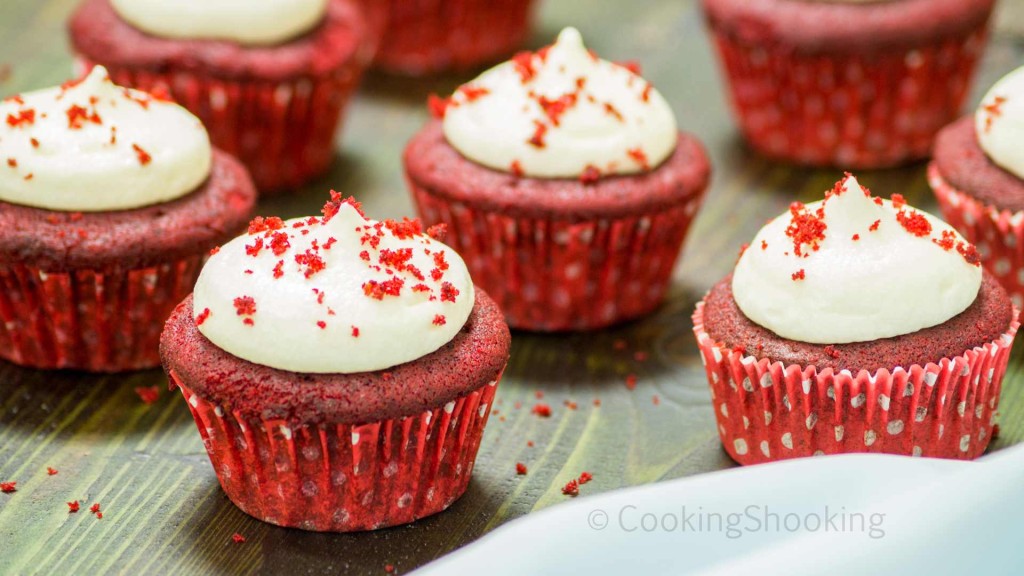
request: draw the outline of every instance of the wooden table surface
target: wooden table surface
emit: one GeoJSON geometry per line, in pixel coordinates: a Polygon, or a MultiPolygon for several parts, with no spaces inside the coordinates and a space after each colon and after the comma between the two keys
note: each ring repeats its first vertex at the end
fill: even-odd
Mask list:
{"type": "MultiPolygon", "coordinates": [[[[560,487],[586,469],[595,476],[579,497],[623,487],[691,475],[734,466],[719,445],[705,380],[691,331],[690,314],[698,297],[731,268],[739,246],[794,199],[814,200],[842,174],[837,170],[804,170],[768,162],[751,154],[738,139],[695,0],[550,0],[541,8],[532,46],[549,42],[565,24],[579,26],[590,46],[609,59],[635,59],[671,103],[682,128],[698,135],[710,150],[714,165],[713,186],[691,234],[667,303],[651,318],[607,331],[565,336],[514,334],[513,352],[467,493],[446,512],[408,526],[357,534],[319,534],[279,528],[254,520],[235,508],[222,493],[181,395],[164,390],[155,405],[141,403],[134,388],[166,383],[160,370],[112,376],[26,370],[0,362],[0,481],[17,481],[17,493],[0,495],[0,573],[127,574],[283,573],[292,574],[383,574],[388,563],[403,574],[476,538],[510,519],[565,501],[560,487]],[[554,413],[545,419],[529,413],[540,391],[554,413]],[[104,516],[100,521],[84,510],[93,502],[101,503],[104,516]],[[66,501],[83,500],[83,512],[69,515],[66,501]],[[516,461],[528,465],[528,476],[516,476],[516,461]],[[639,379],[633,391],[624,386],[628,373],[639,379]],[[233,543],[233,533],[245,535],[246,543],[233,543]]],[[[370,76],[350,110],[333,172],[294,196],[263,201],[259,213],[293,216],[315,213],[331,187],[358,196],[373,217],[396,217],[413,213],[400,170],[400,149],[427,118],[423,103],[429,92],[450,92],[461,78],[416,81],[370,76]]],[[[61,83],[71,72],[63,25],[76,0],[5,0],[0,3],[0,63],[9,63],[11,72],[0,87],[1,95],[61,83]]],[[[880,195],[902,192],[912,204],[935,211],[922,163],[904,169],[860,173],[861,181],[880,195]]],[[[1004,383],[1000,433],[992,451],[1024,440],[1024,380],[1022,354],[1015,355],[1004,383]]],[[[976,103],[985,87],[1022,62],[1023,49],[999,32],[988,52],[970,104],[976,103]]]]}

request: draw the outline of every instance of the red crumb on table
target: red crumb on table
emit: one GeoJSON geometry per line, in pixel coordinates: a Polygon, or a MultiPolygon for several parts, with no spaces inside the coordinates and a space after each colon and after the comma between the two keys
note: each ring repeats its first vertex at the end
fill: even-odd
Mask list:
{"type": "Polygon", "coordinates": [[[805,280],[805,269],[801,269],[791,275],[793,281],[805,280]]]}
{"type": "Polygon", "coordinates": [[[67,502],[68,510],[69,514],[77,513],[80,509],[80,504],[77,500],[72,502],[67,502]]]}
{"type": "Polygon", "coordinates": [[[534,394],[535,398],[540,399],[544,397],[544,392],[539,390],[536,390],[534,394]]]}
{"type": "Polygon", "coordinates": [[[562,491],[563,494],[569,496],[574,497],[578,496],[579,492],[579,484],[577,480],[573,479],[568,482],[563,486],[562,491]]]}
{"type": "Polygon", "coordinates": [[[581,173],[579,178],[581,183],[585,185],[591,185],[597,183],[601,177],[601,173],[599,169],[591,164],[588,164],[581,173]]]}
{"type": "Polygon", "coordinates": [[[582,471],[578,479],[578,485],[583,485],[591,481],[593,478],[592,474],[586,471],[582,471]]]}
{"type": "Polygon", "coordinates": [[[599,398],[595,398],[593,401],[593,405],[596,407],[600,407],[601,405],[601,401],[599,398]]]}
{"type": "Polygon", "coordinates": [[[579,405],[575,402],[570,400],[563,400],[563,405],[567,408],[571,410],[577,410],[578,406],[579,405]]]}
{"type": "Polygon", "coordinates": [[[534,447],[534,443],[531,439],[531,441],[527,441],[527,446],[530,447],[534,447]]]}
{"type": "Polygon", "coordinates": [[[539,403],[533,406],[532,411],[530,412],[540,417],[550,417],[552,412],[550,406],[543,403],[539,403]]]}
{"type": "Polygon", "coordinates": [[[94,503],[89,509],[90,512],[95,514],[96,513],[100,512],[101,506],[99,503],[94,503]]]}
{"type": "Polygon", "coordinates": [[[879,227],[880,223],[880,220],[876,220],[870,227],[869,225],[869,231],[877,231],[879,227]]]}
{"type": "Polygon", "coordinates": [[[153,386],[145,387],[138,387],[134,388],[135,393],[138,395],[142,402],[148,405],[152,405],[159,400],[160,392],[160,388],[157,384],[153,386]]]}
{"type": "Polygon", "coordinates": [[[51,467],[47,467],[47,474],[51,476],[56,475],[59,473],[57,469],[51,467]]]}
{"type": "Polygon", "coordinates": [[[634,374],[628,374],[625,378],[625,382],[627,389],[632,390],[636,389],[637,381],[637,376],[634,374]]]}
{"type": "Polygon", "coordinates": [[[232,538],[233,542],[238,543],[242,543],[246,542],[246,538],[242,535],[239,533],[233,533],[232,538]]]}
{"type": "Polygon", "coordinates": [[[526,475],[528,471],[527,467],[524,463],[520,462],[516,462],[516,471],[517,475],[526,475]]]}
{"type": "Polygon", "coordinates": [[[5,493],[12,493],[17,491],[16,487],[17,483],[16,481],[10,481],[8,482],[0,482],[0,492],[5,493]]]}
{"type": "Polygon", "coordinates": [[[147,165],[152,161],[152,157],[147,151],[137,144],[132,143],[132,147],[136,154],[139,162],[143,166],[147,165]]]}
{"type": "Polygon", "coordinates": [[[652,398],[652,402],[654,406],[660,405],[660,399],[658,395],[654,395],[652,398]]]}

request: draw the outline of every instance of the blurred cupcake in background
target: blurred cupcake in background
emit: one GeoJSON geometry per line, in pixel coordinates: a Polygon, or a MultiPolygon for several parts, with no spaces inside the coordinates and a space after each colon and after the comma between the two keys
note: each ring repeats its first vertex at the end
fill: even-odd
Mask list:
{"type": "Polygon", "coordinates": [[[414,76],[470,69],[509,56],[523,44],[529,34],[535,0],[362,0],[364,4],[378,4],[369,9],[378,12],[386,8],[389,12],[384,35],[374,63],[374,67],[388,72],[414,76]]]}
{"type": "Polygon", "coordinates": [[[418,210],[427,224],[447,223],[450,243],[464,256],[477,282],[497,300],[512,327],[548,331],[594,329],[648,314],[660,305],[689,226],[702,201],[711,170],[708,158],[697,138],[678,131],[672,110],[660,93],[631,66],[604,61],[586,49],[578,31],[569,27],[560,34],[556,43],[533,53],[522,53],[459,88],[449,100],[431,99],[435,117],[406,145],[404,167],[418,210]]]}
{"type": "Polygon", "coordinates": [[[236,159],[211,147],[206,130],[195,116],[176,104],[113,84],[102,67],[96,67],[82,80],[5,99],[0,105],[0,284],[0,358],[36,368],[67,368],[107,372],[147,368],[159,365],[158,344],[161,325],[180,300],[189,293],[208,251],[243,229],[256,201],[256,191],[244,167],[236,159]]]}
{"type": "Polygon", "coordinates": [[[320,531],[367,530],[410,522],[447,508],[466,490],[499,380],[509,357],[510,334],[499,310],[483,291],[475,289],[465,264],[455,252],[421,229],[419,221],[368,220],[354,200],[334,195],[320,216],[293,219],[255,218],[246,233],[224,245],[205,265],[192,295],[184,300],[168,321],[161,340],[162,361],[172,384],[182,390],[224,491],[239,508],[258,519],[278,525],[320,531]]]}
{"type": "Polygon", "coordinates": [[[889,201],[874,196],[848,175],[819,202],[806,205],[797,202],[761,229],[738,259],[734,272],[712,288],[693,314],[694,330],[705,367],[722,444],[731,457],[742,465],[813,455],[868,452],[971,460],[983,453],[991,439],[1003,378],[1018,325],[1018,312],[999,283],[981,267],[976,250],[945,223],[907,205],[898,193],[889,201]]]}
{"type": "Polygon", "coordinates": [[[295,188],[327,170],[334,156],[334,139],[345,108],[371,55],[365,44],[371,37],[358,6],[351,0],[279,0],[240,3],[234,0],[84,0],[69,22],[71,44],[84,70],[95,64],[105,65],[117,83],[151,91],[164,91],[203,120],[215,145],[238,157],[249,168],[260,192],[278,192],[295,188]]]}
{"type": "Polygon", "coordinates": [[[896,165],[928,156],[936,132],[959,115],[978,61],[986,45],[988,25],[995,0],[701,0],[713,41],[719,53],[736,118],[747,143],[768,157],[809,165],[832,165],[842,168],[876,168],[896,165]]]}
{"type": "Polygon", "coordinates": [[[929,181],[947,220],[977,246],[984,264],[1010,292],[1017,306],[1024,304],[1024,68],[1020,68],[1001,79],[985,96],[976,112],[953,123],[939,134],[934,151],[934,159],[928,169],[929,181]]]}

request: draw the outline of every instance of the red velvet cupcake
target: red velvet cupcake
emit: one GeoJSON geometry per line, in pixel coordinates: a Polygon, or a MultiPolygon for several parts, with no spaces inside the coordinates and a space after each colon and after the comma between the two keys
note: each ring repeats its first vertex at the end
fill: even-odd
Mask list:
{"type": "Polygon", "coordinates": [[[729,85],[733,109],[743,134],[752,147],[767,156],[804,164],[862,168],[891,166],[927,157],[936,132],[957,116],[968,93],[975,66],[985,46],[993,0],[702,0],[707,19],[729,85]]]}
{"type": "Polygon", "coordinates": [[[79,83],[7,98],[0,106],[0,156],[4,160],[0,176],[0,358],[36,368],[68,368],[107,372],[145,368],[159,364],[158,343],[161,325],[183,296],[189,293],[208,251],[240,230],[250,216],[257,194],[244,167],[225,153],[212,149],[201,122],[181,107],[143,93],[115,86],[100,66],[79,83]]]}
{"type": "Polygon", "coordinates": [[[447,71],[466,70],[511,55],[524,41],[529,33],[534,4],[533,0],[422,0],[414,2],[399,0],[376,0],[376,4],[386,6],[389,11],[387,26],[374,63],[375,67],[389,72],[417,76],[447,71]]]}
{"type": "Polygon", "coordinates": [[[324,207],[324,216],[282,221],[277,218],[256,218],[246,234],[224,245],[205,265],[193,294],[179,306],[165,327],[160,350],[169,378],[187,400],[223,489],[238,507],[258,519],[278,525],[320,531],[357,531],[403,524],[445,509],[465,491],[496,389],[510,352],[510,334],[498,308],[482,291],[475,290],[464,263],[455,252],[422,232],[418,221],[368,221],[355,202],[336,197],[324,207]]]}
{"type": "Polygon", "coordinates": [[[940,220],[907,206],[899,194],[884,202],[849,177],[826,194],[825,201],[805,206],[796,202],[789,212],[766,225],[741,255],[733,274],[712,288],[693,313],[694,329],[706,369],[722,443],[729,455],[741,465],[812,455],[871,452],[963,459],[974,459],[986,450],[997,413],[1002,380],[1018,325],[1018,311],[997,281],[981,269],[976,249],[940,220]]]}
{"type": "Polygon", "coordinates": [[[334,139],[345,108],[371,55],[364,41],[369,37],[358,7],[350,0],[278,0],[256,3],[245,13],[239,13],[236,2],[205,0],[168,3],[161,0],[84,0],[69,22],[71,43],[83,68],[102,63],[118,83],[151,91],[164,90],[203,120],[215,145],[239,158],[248,167],[260,191],[275,192],[292,189],[327,171],[334,156],[334,139]]]}
{"type": "Polygon", "coordinates": [[[499,304],[513,328],[548,331],[594,329],[648,314],[660,305],[689,226],[700,205],[710,176],[710,162],[696,138],[677,131],[673,114],[661,95],[633,71],[590,55],[575,29],[566,29],[556,44],[535,54],[523,54],[459,88],[448,102],[431,102],[442,119],[430,122],[409,142],[404,155],[405,171],[420,213],[427,223],[447,223],[453,246],[464,256],[476,280],[499,304]]]}
{"type": "Polygon", "coordinates": [[[1024,90],[1024,67],[1010,74],[994,86],[984,99],[976,114],[956,121],[941,132],[936,142],[934,159],[928,169],[929,180],[947,220],[977,246],[985,265],[1008,290],[1018,307],[1024,306],[1024,249],[1020,241],[1024,236],[1024,100],[1020,96],[1024,90]]]}

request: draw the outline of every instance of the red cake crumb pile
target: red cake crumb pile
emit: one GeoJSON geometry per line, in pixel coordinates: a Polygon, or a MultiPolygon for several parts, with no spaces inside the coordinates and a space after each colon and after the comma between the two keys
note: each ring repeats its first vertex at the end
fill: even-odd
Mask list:
{"type": "Polygon", "coordinates": [[[573,497],[578,496],[579,492],[578,481],[574,479],[569,481],[563,486],[562,491],[563,494],[573,497]]]}
{"type": "Polygon", "coordinates": [[[519,475],[526,475],[528,471],[527,467],[524,463],[520,462],[516,462],[516,474],[519,475]]]}
{"type": "Polygon", "coordinates": [[[578,479],[578,484],[583,485],[591,481],[593,478],[592,474],[586,471],[582,471],[578,479]]]}
{"type": "Polygon", "coordinates": [[[254,326],[254,321],[252,317],[256,312],[256,307],[255,300],[249,296],[241,296],[234,299],[233,303],[238,316],[245,316],[243,322],[247,325],[254,326]]]}
{"type": "Polygon", "coordinates": [[[159,401],[160,392],[160,388],[157,384],[153,386],[145,387],[136,387],[134,390],[144,404],[151,405],[159,401]]]}
{"type": "Polygon", "coordinates": [[[532,408],[531,413],[544,418],[550,417],[552,413],[551,409],[549,405],[544,403],[538,403],[532,408]]]}
{"type": "Polygon", "coordinates": [[[68,510],[68,514],[73,514],[79,512],[80,508],[80,503],[77,501],[73,501],[71,502],[67,502],[68,510]]]}
{"type": "Polygon", "coordinates": [[[234,533],[232,536],[232,541],[235,543],[242,543],[246,542],[246,538],[242,535],[239,533],[234,533]]]}
{"type": "Polygon", "coordinates": [[[795,281],[804,280],[805,278],[805,269],[801,269],[796,272],[792,274],[792,279],[795,281]]]}
{"type": "Polygon", "coordinates": [[[0,482],[0,492],[5,493],[12,493],[17,491],[16,487],[17,483],[16,481],[9,481],[7,482],[0,482]]]}
{"type": "Polygon", "coordinates": [[[103,512],[99,509],[101,508],[99,503],[94,503],[89,509],[90,512],[94,514],[97,519],[103,519],[103,512]]]}
{"type": "Polygon", "coordinates": [[[47,474],[50,476],[56,475],[59,473],[57,469],[51,467],[47,467],[47,474]]]}

